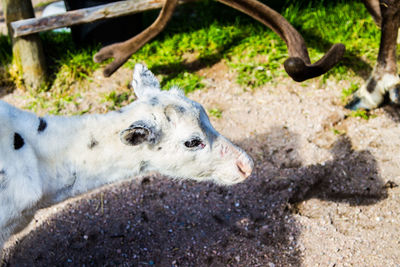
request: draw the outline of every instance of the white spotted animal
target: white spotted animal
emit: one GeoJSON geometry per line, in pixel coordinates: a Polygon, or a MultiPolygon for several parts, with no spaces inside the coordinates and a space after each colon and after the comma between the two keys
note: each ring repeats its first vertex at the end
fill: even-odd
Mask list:
{"type": "Polygon", "coordinates": [[[137,64],[134,71],[132,85],[138,99],[120,110],[101,115],[99,114],[67,117],[63,116],[51,116],[39,117],[32,113],[18,109],[0,100],[0,255],[5,241],[12,235],[24,228],[37,210],[110,183],[155,171],[173,178],[193,179],[199,181],[211,180],[222,185],[232,185],[246,179],[252,173],[253,161],[248,155],[217,132],[211,124],[205,111],[201,105],[187,98],[177,87],[163,92],[156,78],[145,66],[137,64]]]}

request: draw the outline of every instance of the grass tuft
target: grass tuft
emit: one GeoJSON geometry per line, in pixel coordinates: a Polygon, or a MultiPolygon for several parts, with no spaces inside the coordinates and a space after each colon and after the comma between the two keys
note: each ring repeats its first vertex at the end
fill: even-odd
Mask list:
{"type": "Polygon", "coordinates": [[[361,118],[365,120],[369,120],[370,118],[374,118],[377,116],[373,114],[372,114],[369,112],[365,110],[363,110],[359,109],[361,110],[351,111],[349,114],[350,117],[359,118],[361,118]]]}
{"type": "Polygon", "coordinates": [[[210,109],[209,112],[210,116],[217,118],[221,118],[222,116],[223,111],[217,108],[212,108],[214,109],[210,109]]]}
{"type": "Polygon", "coordinates": [[[112,103],[108,107],[109,110],[115,110],[120,108],[124,106],[125,103],[126,105],[131,95],[129,92],[125,92],[119,93],[115,91],[111,91],[108,95],[105,96],[105,101],[112,103]]]}
{"type": "Polygon", "coordinates": [[[343,103],[347,103],[347,100],[348,102],[350,96],[360,88],[358,87],[360,87],[358,83],[351,83],[350,87],[346,88],[342,90],[342,95],[341,99],[343,103]]]}

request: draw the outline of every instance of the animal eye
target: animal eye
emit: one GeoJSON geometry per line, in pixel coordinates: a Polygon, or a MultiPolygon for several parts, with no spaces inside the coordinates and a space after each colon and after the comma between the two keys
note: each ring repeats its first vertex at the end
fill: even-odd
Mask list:
{"type": "Polygon", "coordinates": [[[195,138],[185,142],[184,145],[188,148],[195,148],[197,147],[204,148],[205,146],[202,141],[198,138],[195,138]]]}

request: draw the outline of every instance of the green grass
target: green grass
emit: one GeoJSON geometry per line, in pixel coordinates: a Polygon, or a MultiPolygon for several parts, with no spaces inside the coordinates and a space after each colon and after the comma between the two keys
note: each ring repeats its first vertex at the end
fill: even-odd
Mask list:
{"type": "Polygon", "coordinates": [[[375,114],[371,114],[369,111],[363,110],[357,110],[355,111],[351,111],[349,114],[350,117],[359,118],[361,118],[365,120],[369,120],[371,118],[375,118],[376,116],[375,114]]]}
{"type": "Polygon", "coordinates": [[[38,3],[33,7],[35,8],[43,8],[52,3],[56,1],[54,0],[48,0],[50,1],[46,1],[38,3]]]}
{"type": "MultiPolygon", "coordinates": [[[[188,71],[196,75],[196,69],[191,66],[208,66],[224,58],[229,66],[237,75],[237,83],[249,88],[255,88],[280,77],[286,77],[283,67],[283,63],[288,57],[286,45],[276,34],[260,23],[219,3],[206,1],[181,7],[180,17],[172,20],[164,33],[133,56],[128,64],[131,69],[136,62],[145,62],[156,74],[164,75],[163,84],[173,83],[179,72],[188,71]],[[191,62],[185,62],[185,57],[188,53],[195,55],[191,62]]],[[[362,3],[349,1],[286,1],[286,5],[280,8],[283,16],[289,20],[304,37],[308,46],[312,62],[317,61],[335,43],[340,42],[346,45],[347,50],[342,62],[322,77],[323,82],[331,77],[338,79],[346,79],[355,75],[365,76],[370,72],[377,56],[380,32],[367,12],[362,3]]]]}
{"type": "Polygon", "coordinates": [[[82,81],[90,77],[94,70],[98,69],[101,66],[93,61],[93,57],[100,46],[98,45],[94,45],[81,47],[77,47],[72,40],[70,33],[46,32],[41,35],[45,49],[45,53],[47,56],[47,60],[50,76],[50,85],[48,89],[55,85],[63,87],[68,87],[73,83],[82,81]]]}
{"type": "Polygon", "coordinates": [[[193,91],[197,89],[200,89],[204,87],[204,84],[201,83],[202,77],[199,76],[195,74],[186,71],[178,73],[176,76],[175,74],[173,79],[168,79],[168,76],[164,77],[161,82],[161,86],[168,89],[169,88],[173,86],[178,86],[181,88],[183,88],[185,93],[188,93],[193,91]]]}
{"type": "Polygon", "coordinates": [[[283,14],[299,31],[304,37],[309,48],[309,52],[313,62],[321,57],[329,48],[333,43],[343,43],[346,47],[346,52],[342,61],[324,76],[328,76],[332,75],[336,78],[347,78],[349,73],[353,75],[371,71],[371,65],[376,59],[379,47],[380,31],[374,22],[362,3],[345,1],[334,1],[314,6],[310,6],[305,10],[310,10],[310,12],[304,12],[302,16],[298,16],[300,7],[298,5],[294,5],[286,9],[283,14]]]}
{"type": "MultiPolygon", "coordinates": [[[[162,33],[132,56],[125,66],[132,69],[136,62],[144,63],[160,78],[163,89],[177,84],[184,89],[186,93],[203,88],[202,78],[198,71],[223,59],[236,75],[236,82],[246,88],[253,89],[287,76],[283,68],[283,63],[288,57],[286,45],[276,34],[260,23],[251,18],[215,1],[205,0],[177,7],[176,14],[162,33]]],[[[307,44],[312,63],[323,56],[333,43],[342,42],[347,48],[343,61],[321,77],[321,82],[331,79],[350,79],[355,76],[366,77],[372,69],[378,53],[380,32],[367,12],[361,1],[328,0],[318,1],[271,0],[266,2],[278,10],[303,36],[307,44]]],[[[87,81],[95,70],[105,65],[93,63],[92,58],[100,46],[93,45],[79,48],[75,46],[70,35],[66,33],[42,33],[41,37],[43,41],[48,62],[50,76],[48,86],[39,92],[32,92],[34,99],[38,95],[36,102],[30,107],[45,106],[48,99],[52,104],[54,114],[63,109],[67,103],[71,103],[70,96],[80,92],[70,92],[71,85],[87,81]]],[[[4,67],[11,64],[11,44],[3,35],[0,39],[0,61],[4,67]]],[[[119,92],[112,96],[105,96],[105,101],[110,101],[111,109],[120,106],[119,92]]],[[[144,24],[149,26],[158,15],[158,11],[144,13],[144,24]]],[[[354,90],[353,84],[351,88],[343,91],[343,99],[354,90]]]]}
{"type": "MultiPolygon", "coordinates": [[[[85,83],[91,80],[91,76],[95,70],[99,68],[101,64],[93,63],[93,56],[100,47],[95,45],[80,47],[75,46],[69,33],[51,32],[45,32],[40,34],[43,44],[44,50],[46,57],[49,76],[47,85],[39,90],[35,91],[29,90],[30,100],[26,108],[36,111],[42,109],[46,109],[49,114],[61,114],[70,105],[79,106],[77,99],[81,98],[81,92],[86,89],[85,83]],[[80,92],[75,89],[79,87],[80,92]]],[[[83,111],[78,113],[85,113],[83,111]]]]}
{"type": "Polygon", "coordinates": [[[337,129],[336,128],[332,128],[332,132],[336,135],[345,135],[346,133],[346,131],[337,129]]]}
{"type": "Polygon", "coordinates": [[[107,95],[106,96],[104,99],[106,102],[110,102],[112,104],[110,105],[109,105],[108,109],[113,110],[123,107],[123,104],[127,104],[127,102],[130,96],[129,92],[125,92],[119,93],[115,91],[113,91],[107,95]]]}
{"type": "Polygon", "coordinates": [[[223,111],[217,108],[213,108],[213,109],[208,110],[209,114],[212,116],[216,118],[221,118],[222,116],[223,111]]]}
{"type": "Polygon", "coordinates": [[[342,98],[341,98],[343,103],[346,103],[354,92],[359,89],[360,85],[357,83],[351,83],[350,87],[342,89],[342,98]]]}

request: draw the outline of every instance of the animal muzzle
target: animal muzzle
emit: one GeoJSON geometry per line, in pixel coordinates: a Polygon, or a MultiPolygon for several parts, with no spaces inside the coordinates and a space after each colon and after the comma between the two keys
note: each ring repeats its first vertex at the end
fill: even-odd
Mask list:
{"type": "Polygon", "coordinates": [[[233,159],[234,164],[236,164],[237,170],[238,175],[239,173],[240,178],[235,179],[234,183],[242,181],[250,176],[253,170],[254,164],[252,159],[240,148],[234,145],[224,138],[220,147],[220,157],[229,161],[233,159]]]}
{"type": "Polygon", "coordinates": [[[236,162],[236,165],[240,174],[242,175],[244,179],[248,178],[251,174],[253,170],[253,166],[254,166],[253,162],[250,157],[246,155],[243,155],[239,157],[236,162]]]}

